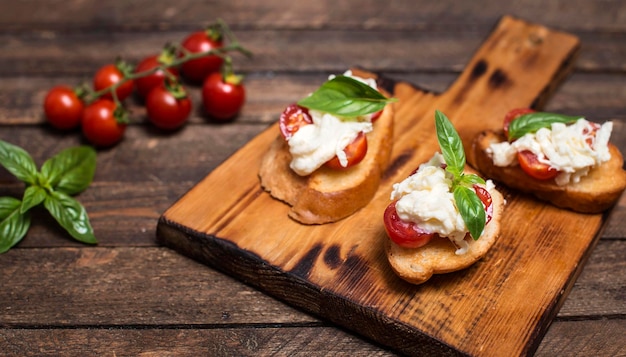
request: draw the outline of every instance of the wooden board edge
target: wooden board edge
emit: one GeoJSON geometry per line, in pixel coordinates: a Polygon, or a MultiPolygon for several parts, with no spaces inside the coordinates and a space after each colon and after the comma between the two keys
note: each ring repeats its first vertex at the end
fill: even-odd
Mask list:
{"type": "Polygon", "coordinates": [[[164,246],[198,262],[213,268],[234,278],[241,282],[254,288],[293,307],[335,324],[366,338],[380,345],[401,353],[412,355],[434,354],[442,355],[460,355],[460,351],[437,339],[389,317],[333,293],[268,263],[255,253],[244,250],[233,243],[215,236],[195,231],[169,220],[162,215],[157,222],[157,242],[164,246]],[[359,328],[354,328],[355,318],[357,320],[359,328]],[[297,295],[286,292],[298,291],[297,295]]]}

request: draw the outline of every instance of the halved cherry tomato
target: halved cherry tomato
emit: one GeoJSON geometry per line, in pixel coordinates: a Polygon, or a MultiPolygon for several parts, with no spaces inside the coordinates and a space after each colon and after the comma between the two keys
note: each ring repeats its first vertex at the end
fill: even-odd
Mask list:
{"type": "Polygon", "coordinates": [[[289,140],[300,128],[305,125],[312,124],[313,122],[311,117],[307,108],[298,105],[294,103],[285,108],[281,114],[279,120],[279,126],[281,133],[285,140],[289,140]]]}
{"type": "Polygon", "coordinates": [[[509,137],[509,126],[512,121],[523,115],[528,114],[535,112],[535,110],[528,108],[519,108],[509,111],[505,116],[503,126],[505,136],[506,134],[507,140],[509,137]]]}
{"type": "Polygon", "coordinates": [[[370,122],[371,120],[372,124],[374,122],[382,115],[383,110],[379,110],[381,111],[378,111],[372,114],[370,122]]]}
{"type": "Polygon", "coordinates": [[[364,132],[360,132],[354,140],[343,150],[346,155],[347,161],[346,167],[342,166],[337,156],[330,160],[324,164],[327,167],[337,170],[343,170],[351,167],[361,162],[366,155],[367,151],[367,140],[366,136],[364,132]]]}
{"type": "Polygon", "coordinates": [[[396,244],[402,247],[409,248],[418,248],[423,246],[430,242],[435,235],[436,234],[422,231],[418,225],[412,222],[405,222],[397,215],[396,205],[397,201],[394,201],[390,204],[389,204],[384,212],[383,219],[385,229],[390,239],[396,244]]]}
{"type": "Polygon", "coordinates": [[[527,174],[532,177],[539,180],[548,180],[553,178],[558,175],[559,171],[547,164],[543,163],[539,161],[537,156],[532,152],[528,150],[524,150],[517,153],[517,157],[520,164],[521,169],[527,174]]]}
{"type": "Polygon", "coordinates": [[[486,219],[486,224],[488,224],[492,218],[493,214],[493,205],[492,198],[488,190],[481,186],[475,184],[473,186],[474,190],[481,201],[485,207],[486,219]]]}

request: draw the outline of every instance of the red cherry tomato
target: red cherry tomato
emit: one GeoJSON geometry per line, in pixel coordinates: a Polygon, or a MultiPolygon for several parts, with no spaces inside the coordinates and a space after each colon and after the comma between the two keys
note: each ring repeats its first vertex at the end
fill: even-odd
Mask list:
{"type": "Polygon", "coordinates": [[[402,247],[409,248],[418,248],[428,244],[435,235],[434,233],[424,232],[419,226],[412,222],[406,222],[400,219],[397,213],[396,206],[397,201],[393,201],[386,209],[384,212],[383,219],[385,229],[390,239],[396,244],[402,247]]]}
{"type": "Polygon", "coordinates": [[[553,178],[558,175],[559,171],[553,168],[549,165],[539,161],[537,156],[533,152],[526,150],[517,153],[517,157],[521,168],[526,174],[536,179],[541,180],[548,180],[553,178]]]}
{"type": "Polygon", "coordinates": [[[509,126],[512,121],[523,115],[528,114],[535,112],[533,109],[527,108],[519,108],[509,111],[505,116],[503,125],[504,131],[504,133],[507,138],[509,138],[508,132],[509,130],[509,126]]]}
{"type": "Polygon", "coordinates": [[[473,186],[474,190],[479,198],[483,204],[485,208],[486,218],[486,224],[488,224],[492,218],[493,214],[493,205],[492,198],[488,190],[480,186],[475,184],[473,186]]]}
{"type": "Polygon", "coordinates": [[[229,76],[224,79],[221,73],[216,72],[209,75],[204,82],[202,89],[202,94],[203,102],[206,113],[214,119],[222,120],[229,120],[238,114],[242,107],[245,101],[245,89],[239,76],[229,76]]]}
{"type": "MultiPolygon", "coordinates": [[[[109,87],[120,82],[124,79],[124,75],[117,65],[113,64],[107,64],[99,69],[94,76],[93,81],[93,87],[95,91],[99,91],[109,87]]],[[[122,101],[128,97],[133,92],[133,80],[127,80],[116,89],[116,94],[119,100],[122,101]]],[[[112,99],[112,94],[108,92],[100,98],[112,99]]]]}
{"type": "Polygon", "coordinates": [[[371,120],[370,120],[372,123],[376,121],[382,114],[383,110],[379,110],[381,111],[378,111],[372,114],[371,120]]]}
{"type": "Polygon", "coordinates": [[[307,108],[298,105],[294,103],[285,108],[281,114],[279,120],[279,126],[282,136],[287,140],[291,138],[300,128],[305,125],[312,124],[312,119],[307,108]]]}
{"type": "Polygon", "coordinates": [[[54,127],[60,129],[67,130],[79,127],[84,107],[82,100],[77,95],[74,90],[66,86],[54,86],[47,94],[44,101],[44,112],[48,122],[54,127]]]}
{"type": "Polygon", "coordinates": [[[146,107],[148,118],[153,124],[159,128],[169,130],[178,128],[186,123],[192,108],[192,102],[180,86],[182,93],[174,93],[167,89],[165,85],[162,84],[151,90],[146,99],[146,107]]]}
{"type": "MultiPolygon", "coordinates": [[[[151,74],[134,80],[138,94],[145,99],[152,89],[162,84],[167,76],[163,70],[159,69],[151,74]]],[[[160,55],[153,55],[145,58],[135,67],[135,73],[145,72],[153,69],[161,65],[158,59],[160,55]]],[[[170,66],[166,71],[174,76],[178,77],[178,70],[170,66]]]]}
{"type": "MultiPolygon", "coordinates": [[[[219,71],[223,61],[221,57],[213,55],[190,60],[181,65],[181,71],[185,78],[194,83],[201,83],[207,78],[209,74],[219,71]]],[[[184,39],[181,45],[186,50],[191,53],[196,53],[205,52],[223,47],[221,35],[217,30],[202,31],[194,32],[184,39]]]]}
{"type": "Polygon", "coordinates": [[[105,147],[112,146],[121,140],[126,128],[126,124],[118,122],[115,116],[115,112],[116,106],[114,102],[108,99],[99,99],[86,107],[83,113],[82,122],[82,131],[87,140],[96,146],[105,147]]]}
{"type": "Polygon", "coordinates": [[[337,170],[341,170],[349,168],[361,162],[366,155],[367,151],[367,140],[366,136],[364,132],[360,132],[356,138],[343,150],[346,155],[347,160],[347,164],[345,167],[341,165],[339,160],[337,156],[325,163],[325,166],[337,170]]]}

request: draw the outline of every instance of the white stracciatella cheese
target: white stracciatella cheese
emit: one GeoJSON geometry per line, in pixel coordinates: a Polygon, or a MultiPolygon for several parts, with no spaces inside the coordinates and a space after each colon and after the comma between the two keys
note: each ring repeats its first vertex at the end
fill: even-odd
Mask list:
{"type": "Polygon", "coordinates": [[[607,122],[600,126],[594,134],[594,124],[582,118],[569,126],[562,123],[553,123],[550,128],[539,129],[536,133],[529,133],[511,143],[507,142],[492,144],[487,151],[491,156],[495,165],[503,167],[517,164],[516,156],[519,151],[528,150],[537,155],[539,161],[549,165],[560,172],[555,178],[556,185],[564,185],[577,182],[588,173],[590,169],[611,159],[608,144],[612,129],[612,122],[607,122]]]}
{"type": "MultiPolygon", "coordinates": [[[[314,110],[309,110],[313,123],[309,125],[302,126],[288,141],[289,150],[292,156],[290,168],[299,175],[304,176],[309,175],[328,161],[337,156],[341,165],[346,167],[347,159],[344,150],[361,132],[367,133],[373,130],[370,114],[351,119],[347,121],[333,115],[314,110]]],[[[372,88],[377,89],[376,82],[372,79],[366,79],[358,77],[352,75],[350,70],[343,74],[371,86],[372,88]]]]}
{"type": "MultiPolygon", "coordinates": [[[[415,173],[399,183],[394,184],[390,200],[396,200],[396,210],[400,219],[407,222],[412,222],[420,226],[424,231],[438,234],[442,237],[446,237],[457,246],[456,255],[466,254],[469,247],[468,243],[465,239],[468,232],[464,221],[457,208],[453,194],[450,189],[452,184],[451,175],[442,166],[444,159],[440,153],[436,153],[429,161],[421,165],[415,173]]],[[[494,187],[492,181],[487,181],[487,189],[491,191],[494,187]]]]}

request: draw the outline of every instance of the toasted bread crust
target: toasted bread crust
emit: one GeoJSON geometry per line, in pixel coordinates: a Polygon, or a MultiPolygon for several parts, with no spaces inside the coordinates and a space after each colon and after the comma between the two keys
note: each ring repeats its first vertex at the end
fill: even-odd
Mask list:
{"type": "Polygon", "coordinates": [[[279,134],[262,159],[259,174],[261,186],[275,198],[284,202],[291,206],[289,216],[300,223],[307,224],[321,224],[334,222],[349,216],[367,204],[373,197],[378,188],[383,173],[389,163],[391,153],[393,133],[394,109],[392,104],[387,104],[383,110],[382,114],[373,124],[374,128],[372,132],[367,133],[368,149],[366,156],[360,163],[346,170],[334,170],[323,167],[307,176],[299,176],[290,169],[289,165],[291,158],[286,141],[279,134]]]}
{"type": "Polygon", "coordinates": [[[449,239],[436,237],[423,247],[417,248],[403,248],[394,243],[390,239],[386,239],[385,247],[388,260],[393,271],[401,278],[413,284],[423,284],[435,274],[443,274],[465,269],[484,257],[496,241],[500,232],[501,219],[505,204],[504,198],[496,189],[490,191],[493,204],[493,215],[491,221],[486,225],[483,233],[477,241],[469,238],[469,250],[464,254],[459,255],[455,254],[456,248],[449,239]]]}
{"type": "Polygon", "coordinates": [[[611,159],[595,168],[591,169],[588,175],[584,177],[577,183],[559,186],[552,180],[543,181],[535,179],[525,174],[519,166],[505,167],[497,167],[488,153],[487,149],[491,143],[501,142],[505,140],[504,134],[491,131],[485,131],[478,135],[473,142],[472,147],[476,169],[485,176],[516,190],[534,195],[541,200],[546,201],[560,208],[564,208],[583,213],[600,213],[611,207],[619,198],[626,186],[626,172],[622,169],[623,157],[615,145],[609,144],[611,159]]]}

